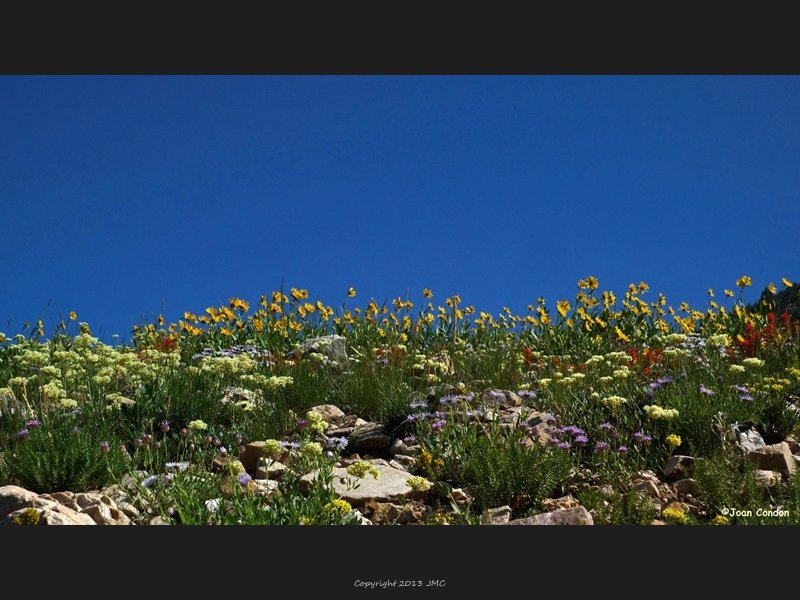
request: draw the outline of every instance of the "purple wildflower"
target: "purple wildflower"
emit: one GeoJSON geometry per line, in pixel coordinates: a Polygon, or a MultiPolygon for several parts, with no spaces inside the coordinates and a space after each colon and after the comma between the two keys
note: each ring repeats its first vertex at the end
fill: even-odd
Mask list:
{"type": "Polygon", "coordinates": [[[545,418],[545,422],[549,424],[552,424],[556,422],[556,418],[552,415],[547,415],[545,418]]]}
{"type": "Polygon", "coordinates": [[[701,382],[700,385],[700,392],[705,394],[709,396],[715,394],[715,393],[712,389],[706,388],[701,382]]]}
{"type": "Polygon", "coordinates": [[[36,420],[32,420],[25,423],[25,427],[30,429],[34,429],[40,427],[41,425],[40,421],[36,420]]]}
{"type": "Polygon", "coordinates": [[[246,486],[252,479],[252,478],[248,473],[244,473],[240,475],[239,474],[238,481],[241,486],[246,486]]]}
{"type": "Polygon", "coordinates": [[[609,449],[610,447],[609,443],[604,441],[598,441],[595,446],[595,450],[598,451],[604,451],[609,449]]]}
{"type": "Polygon", "coordinates": [[[600,425],[600,429],[605,432],[613,430],[614,426],[607,422],[600,425]]]}
{"type": "Polygon", "coordinates": [[[626,446],[622,445],[618,447],[617,451],[622,454],[627,454],[628,450],[628,449],[626,446]]]}
{"type": "Polygon", "coordinates": [[[432,430],[436,431],[440,431],[446,424],[446,420],[442,419],[439,419],[431,424],[431,426],[432,430]]]}
{"type": "Polygon", "coordinates": [[[189,462],[170,462],[165,465],[168,470],[177,469],[181,471],[185,471],[189,468],[190,464],[189,462]]]}
{"type": "Polygon", "coordinates": [[[165,433],[169,431],[170,427],[169,421],[165,420],[160,423],[160,428],[163,433],[165,433]]]}
{"type": "Polygon", "coordinates": [[[141,486],[145,488],[148,488],[155,484],[158,479],[157,475],[153,475],[146,478],[141,482],[141,486]]]}
{"type": "Polygon", "coordinates": [[[403,439],[403,442],[407,445],[413,445],[416,441],[416,439],[414,435],[409,435],[403,439]]]}
{"type": "Polygon", "coordinates": [[[579,446],[584,446],[588,443],[588,439],[587,436],[583,435],[578,435],[578,436],[574,438],[574,443],[579,446]]]}
{"type": "Polygon", "coordinates": [[[660,377],[655,381],[661,385],[667,384],[673,382],[675,377],[671,376],[662,376],[664,377],[660,377]]]}
{"type": "Polygon", "coordinates": [[[24,429],[13,436],[17,439],[20,440],[24,439],[30,435],[30,431],[28,429],[24,429]]]}
{"type": "Polygon", "coordinates": [[[237,433],[234,439],[236,444],[241,444],[243,440],[243,435],[239,433],[237,433]]]}
{"type": "Polygon", "coordinates": [[[108,441],[103,441],[100,446],[102,452],[107,453],[110,449],[110,445],[108,441]]]}
{"type": "Polygon", "coordinates": [[[524,439],[520,440],[520,445],[524,448],[528,447],[530,444],[530,440],[526,438],[522,438],[524,439]]]}
{"type": "Polygon", "coordinates": [[[143,437],[145,443],[148,443],[152,441],[153,440],[153,436],[150,434],[145,434],[143,437]]]}
{"type": "Polygon", "coordinates": [[[568,450],[572,447],[571,446],[569,442],[562,442],[557,445],[557,447],[560,449],[564,450],[568,450]]]}

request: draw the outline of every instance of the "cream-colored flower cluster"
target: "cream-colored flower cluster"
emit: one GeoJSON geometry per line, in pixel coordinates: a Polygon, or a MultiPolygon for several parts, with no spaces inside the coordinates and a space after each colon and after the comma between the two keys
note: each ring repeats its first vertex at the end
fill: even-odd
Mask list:
{"type": "Polygon", "coordinates": [[[670,420],[678,416],[679,412],[675,409],[665,409],[656,405],[650,405],[643,407],[648,416],[652,420],[670,420]]]}

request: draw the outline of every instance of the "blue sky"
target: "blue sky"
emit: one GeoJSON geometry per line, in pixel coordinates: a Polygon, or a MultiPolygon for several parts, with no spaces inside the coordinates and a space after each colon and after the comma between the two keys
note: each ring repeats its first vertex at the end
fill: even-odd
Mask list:
{"type": "Polygon", "coordinates": [[[0,283],[0,331],[10,336],[42,317],[49,335],[60,317],[73,311],[109,344],[113,333],[129,339],[132,326],[161,313],[170,322],[238,297],[253,302],[281,286],[304,288],[328,305],[354,307],[401,296],[421,305],[423,288],[433,289],[435,305],[456,294],[479,311],[524,313],[542,295],[553,310],[558,299],[575,299],[577,281],[590,275],[621,297],[629,283],[647,282],[651,302],[662,292],[675,309],[683,301],[704,310],[710,286],[719,302],[742,274],[753,278],[746,299],[755,301],[766,284],[800,280],[800,77],[612,76],[325,76],[89,77],[0,76],[0,283]],[[351,285],[359,295],[347,299],[351,285]]]}

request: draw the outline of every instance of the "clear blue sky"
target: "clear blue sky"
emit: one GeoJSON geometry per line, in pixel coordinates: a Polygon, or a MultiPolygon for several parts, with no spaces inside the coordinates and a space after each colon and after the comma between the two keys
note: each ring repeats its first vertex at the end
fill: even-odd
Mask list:
{"type": "Polygon", "coordinates": [[[520,315],[542,295],[553,310],[558,299],[575,299],[577,281],[590,275],[621,297],[629,283],[647,282],[651,302],[661,291],[675,309],[683,300],[703,310],[711,286],[718,298],[744,274],[753,278],[746,300],[755,300],[767,283],[800,278],[800,77],[476,76],[36,77],[0,76],[0,330],[10,336],[42,317],[49,337],[53,323],[73,310],[110,344],[113,332],[129,338],[132,326],[161,313],[171,322],[237,296],[252,302],[281,286],[304,288],[330,306],[360,306],[406,295],[419,306],[422,288],[433,289],[435,305],[454,293],[477,309],[497,314],[505,306],[520,315]],[[347,300],[350,285],[359,295],[347,300]]]}

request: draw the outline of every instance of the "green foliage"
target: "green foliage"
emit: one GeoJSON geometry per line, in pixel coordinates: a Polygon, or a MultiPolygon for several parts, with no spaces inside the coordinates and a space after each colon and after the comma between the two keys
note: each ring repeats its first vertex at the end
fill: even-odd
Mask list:
{"type": "Polygon", "coordinates": [[[80,492],[100,489],[110,483],[118,480],[125,471],[126,467],[123,456],[119,450],[119,440],[113,433],[97,428],[96,424],[84,423],[70,415],[54,414],[42,419],[40,427],[27,426],[28,435],[21,436],[5,454],[5,459],[11,480],[23,487],[37,493],[64,491],[80,492]]]}
{"type": "Polygon", "coordinates": [[[621,493],[617,492],[607,495],[595,490],[588,490],[578,494],[577,499],[593,516],[594,525],[648,525],[658,517],[658,511],[652,498],[637,492],[621,493]]]}
{"type": "Polygon", "coordinates": [[[526,437],[523,431],[518,429],[507,433],[501,433],[495,437],[485,436],[478,437],[463,456],[458,472],[458,478],[475,501],[476,506],[480,512],[493,507],[508,505],[518,514],[539,509],[541,502],[552,494],[567,477],[574,464],[571,454],[552,447],[543,447],[536,443],[525,446],[521,443],[526,437]]]}

